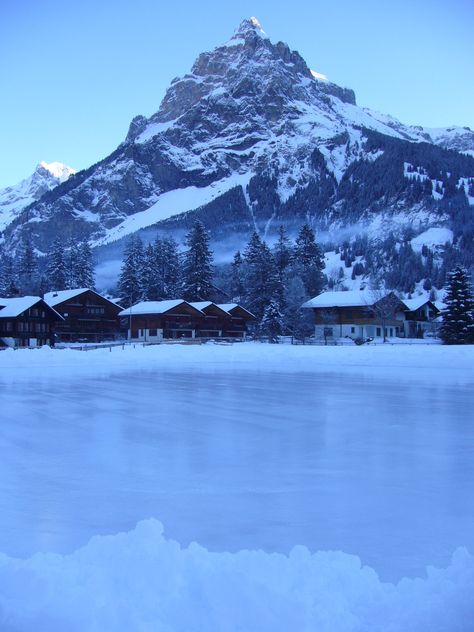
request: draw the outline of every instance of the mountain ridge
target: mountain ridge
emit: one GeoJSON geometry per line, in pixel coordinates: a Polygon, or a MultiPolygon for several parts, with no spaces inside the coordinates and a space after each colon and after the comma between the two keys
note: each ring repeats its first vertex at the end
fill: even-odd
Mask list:
{"type": "Polygon", "coordinates": [[[302,57],[282,42],[272,43],[255,18],[243,21],[228,42],[198,56],[189,73],[172,80],[157,112],[148,118],[140,115],[132,119],[126,139],[108,157],[79,173],[20,212],[4,233],[12,249],[27,233],[44,253],[59,231],[66,238],[88,238],[96,249],[119,241],[136,231],[182,230],[193,216],[201,218],[214,236],[238,232],[242,237],[255,229],[268,236],[280,222],[292,228],[304,221],[335,235],[354,226],[368,234],[384,236],[387,224],[400,231],[409,223],[421,232],[433,225],[452,225],[454,211],[450,199],[462,189],[466,205],[474,202],[469,192],[474,172],[474,160],[463,152],[474,155],[474,133],[468,128],[443,128],[432,130],[404,125],[394,118],[357,106],[354,91],[340,87],[310,69],[302,57]]]}

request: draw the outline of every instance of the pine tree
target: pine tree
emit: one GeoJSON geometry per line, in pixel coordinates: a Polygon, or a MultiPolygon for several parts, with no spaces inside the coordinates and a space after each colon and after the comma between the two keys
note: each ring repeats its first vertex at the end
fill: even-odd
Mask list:
{"type": "Polygon", "coordinates": [[[306,291],[309,296],[314,296],[320,293],[323,289],[325,280],[323,275],[324,265],[324,259],[321,250],[316,242],[314,233],[308,224],[302,226],[295,242],[294,254],[293,259],[305,286],[306,291]]]}
{"type": "Polygon", "coordinates": [[[235,301],[239,303],[242,301],[242,297],[244,293],[243,274],[243,260],[240,251],[237,251],[234,256],[231,266],[231,293],[235,301]]]}
{"type": "Polygon", "coordinates": [[[183,292],[185,300],[196,301],[211,300],[214,292],[212,281],[213,277],[213,256],[209,246],[209,235],[204,226],[198,219],[185,238],[187,249],[184,256],[183,277],[183,292]]]}
{"type": "Polygon", "coordinates": [[[143,275],[141,280],[143,300],[152,301],[160,300],[162,296],[162,283],[160,283],[159,272],[157,264],[157,250],[150,242],[145,250],[143,260],[143,275]]]}
{"type": "Polygon", "coordinates": [[[37,286],[37,278],[38,268],[37,257],[30,239],[28,238],[23,243],[19,255],[19,262],[18,266],[19,282],[22,294],[33,294],[37,286]]]}
{"type": "Polygon", "coordinates": [[[301,309],[302,304],[308,299],[302,280],[299,276],[294,276],[289,279],[285,288],[285,308],[283,314],[283,332],[294,337],[301,339],[312,334],[314,327],[312,310],[305,309],[301,309]]]}
{"type": "Polygon", "coordinates": [[[444,301],[447,307],[443,312],[443,322],[440,329],[440,336],[444,344],[465,344],[474,342],[474,299],[467,272],[462,266],[457,266],[448,276],[447,289],[444,301]]]}
{"type": "Polygon", "coordinates": [[[158,266],[162,283],[162,298],[167,299],[180,298],[181,294],[181,268],[179,251],[177,242],[171,237],[166,237],[160,243],[160,257],[158,257],[158,266]]]}
{"type": "Polygon", "coordinates": [[[244,252],[244,304],[253,312],[259,322],[262,319],[265,309],[273,297],[277,296],[281,296],[282,292],[275,261],[269,248],[265,242],[260,239],[258,233],[254,232],[244,252]]]}
{"type": "Polygon", "coordinates": [[[48,285],[50,290],[60,291],[66,289],[66,275],[65,256],[63,244],[58,237],[53,243],[47,255],[47,263],[46,270],[47,268],[48,285]]]}
{"type": "Polygon", "coordinates": [[[286,231],[283,225],[280,225],[278,232],[278,240],[274,246],[273,253],[274,258],[279,280],[279,289],[280,293],[279,297],[279,303],[280,309],[285,309],[285,293],[284,289],[288,279],[288,271],[291,263],[292,251],[290,240],[287,236],[286,231]]]}
{"type": "Polygon", "coordinates": [[[20,293],[18,277],[13,259],[13,258],[4,252],[0,254],[0,296],[7,298],[16,296],[20,293]]]}
{"type": "Polygon", "coordinates": [[[79,245],[78,260],[78,267],[75,273],[78,288],[89,288],[93,289],[95,286],[94,269],[92,253],[90,246],[87,240],[85,240],[79,245]]]}
{"type": "Polygon", "coordinates": [[[143,294],[142,289],[143,267],[143,244],[140,238],[136,235],[132,235],[127,244],[124,251],[124,256],[119,279],[118,288],[122,304],[125,306],[133,305],[142,299],[143,294]]]}
{"type": "Polygon", "coordinates": [[[274,297],[268,304],[265,309],[260,326],[260,332],[263,336],[267,336],[270,343],[279,343],[279,337],[282,333],[283,321],[283,317],[280,311],[278,297],[274,297]]]}
{"type": "Polygon", "coordinates": [[[64,255],[65,259],[65,279],[66,289],[74,289],[82,287],[78,281],[78,273],[80,269],[80,251],[79,244],[72,239],[67,250],[64,255]]]}

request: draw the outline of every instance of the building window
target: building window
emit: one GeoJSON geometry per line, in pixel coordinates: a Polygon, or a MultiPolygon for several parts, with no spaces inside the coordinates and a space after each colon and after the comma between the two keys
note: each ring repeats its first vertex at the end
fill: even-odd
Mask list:
{"type": "Polygon", "coordinates": [[[351,327],[351,334],[354,334],[355,332],[355,327],[351,327]]]}
{"type": "Polygon", "coordinates": [[[156,337],[157,335],[157,329],[150,329],[149,332],[149,336],[152,337],[156,337]]]}
{"type": "Polygon", "coordinates": [[[381,329],[382,328],[378,327],[376,329],[376,336],[379,337],[381,336],[381,329]]]}

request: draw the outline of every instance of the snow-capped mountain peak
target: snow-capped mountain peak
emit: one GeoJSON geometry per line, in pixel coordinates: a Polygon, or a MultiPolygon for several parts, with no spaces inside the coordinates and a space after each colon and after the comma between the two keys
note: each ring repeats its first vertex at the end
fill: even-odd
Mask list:
{"type": "Polygon", "coordinates": [[[254,36],[257,35],[261,37],[267,38],[267,36],[261,25],[259,21],[256,17],[250,17],[250,18],[243,20],[235,31],[232,39],[236,39],[240,38],[245,39],[250,36],[254,36]]]}
{"type": "Polygon", "coordinates": [[[383,232],[375,222],[396,213],[405,221],[411,208],[411,219],[426,228],[440,223],[441,214],[433,211],[443,197],[448,173],[455,173],[471,204],[474,170],[469,157],[442,156],[436,145],[467,153],[474,147],[474,133],[467,129],[426,130],[421,127],[407,126],[394,118],[358,106],[353,90],[339,86],[311,68],[297,51],[266,36],[256,17],[243,20],[229,41],[199,55],[188,73],[172,81],[157,111],[151,117],[135,116],[125,139],[109,157],[77,175],[72,182],[52,193],[26,212],[23,220],[9,229],[7,238],[17,243],[25,232],[32,232],[41,251],[57,236],[58,227],[67,222],[70,234],[88,235],[93,246],[107,245],[139,230],[182,230],[193,212],[203,218],[216,237],[231,230],[246,232],[254,228],[269,236],[278,221],[296,225],[304,218],[324,228],[339,231],[351,224],[375,226],[374,231],[383,232]]]}
{"type": "Polygon", "coordinates": [[[49,163],[42,161],[37,165],[37,170],[41,168],[42,169],[47,171],[56,179],[61,183],[65,182],[70,176],[76,173],[76,170],[63,163],[59,162],[53,162],[49,163]]]}
{"type": "Polygon", "coordinates": [[[32,175],[16,184],[7,188],[0,190],[0,232],[4,230],[17,216],[22,210],[32,203],[40,199],[43,194],[68,180],[70,176],[76,173],[74,169],[60,162],[56,162],[48,163],[42,160],[37,166],[32,175]]]}

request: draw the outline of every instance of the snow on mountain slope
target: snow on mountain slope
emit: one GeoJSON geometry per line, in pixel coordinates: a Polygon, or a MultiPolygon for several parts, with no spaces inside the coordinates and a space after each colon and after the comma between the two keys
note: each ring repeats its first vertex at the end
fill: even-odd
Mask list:
{"type": "MultiPolygon", "coordinates": [[[[309,67],[300,55],[281,42],[272,43],[255,17],[243,21],[229,41],[211,51],[200,54],[189,73],[172,81],[157,112],[148,118],[138,115],[132,121],[125,141],[111,154],[32,206],[6,237],[14,244],[21,240],[25,231],[31,234],[37,246],[44,251],[61,229],[80,238],[89,237],[94,245],[107,245],[130,233],[176,217],[178,223],[180,214],[214,204],[229,192],[231,183],[241,190],[238,207],[223,207],[212,216],[221,218],[220,230],[234,222],[233,212],[247,216],[247,226],[261,228],[264,234],[280,218],[301,222],[304,217],[324,224],[326,230],[367,219],[364,215],[381,212],[383,203],[390,212],[397,206],[397,213],[409,215],[409,208],[403,208],[400,191],[395,189],[387,194],[379,184],[379,200],[361,200],[361,192],[376,190],[371,179],[379,181],[381,177],[365,173],[346,176],[349,170],[361,163],[375,166],[385,157],[384,141],[369,142],[368,130],[406,145],[423,142],[474,152],[473,132],[463,128],[436,131],[404,125],[395,119],[357,106],[353,90],[340,87],[309,67]]],[[[437,213],[418,204],[416,211],[422,221],[431,221],[429,213],[437,213]]],[[[458,174],[468,182],[474,175],[470,167],[458,174]]],[[[410,156],[404,161],[415,164],[415,159],[410,156]]],[[[403,178],[403,162],[397,175],[403,178]]],[[[379,166],[378,173],[385,175],[386,169],[379,166]]],[[[438,201],[435,191],[429,200],[438,201]]]]}
{"type": "Polygon", "coordinates": [[[32,175],[13,186],[0,190],[0,232],[4,230],[19,214],[25,207],[37,200],[47,191],[66,181],[76,171],[63,163],[57,162],[48,163],[41,161],[36,168],[32,175]]]}

